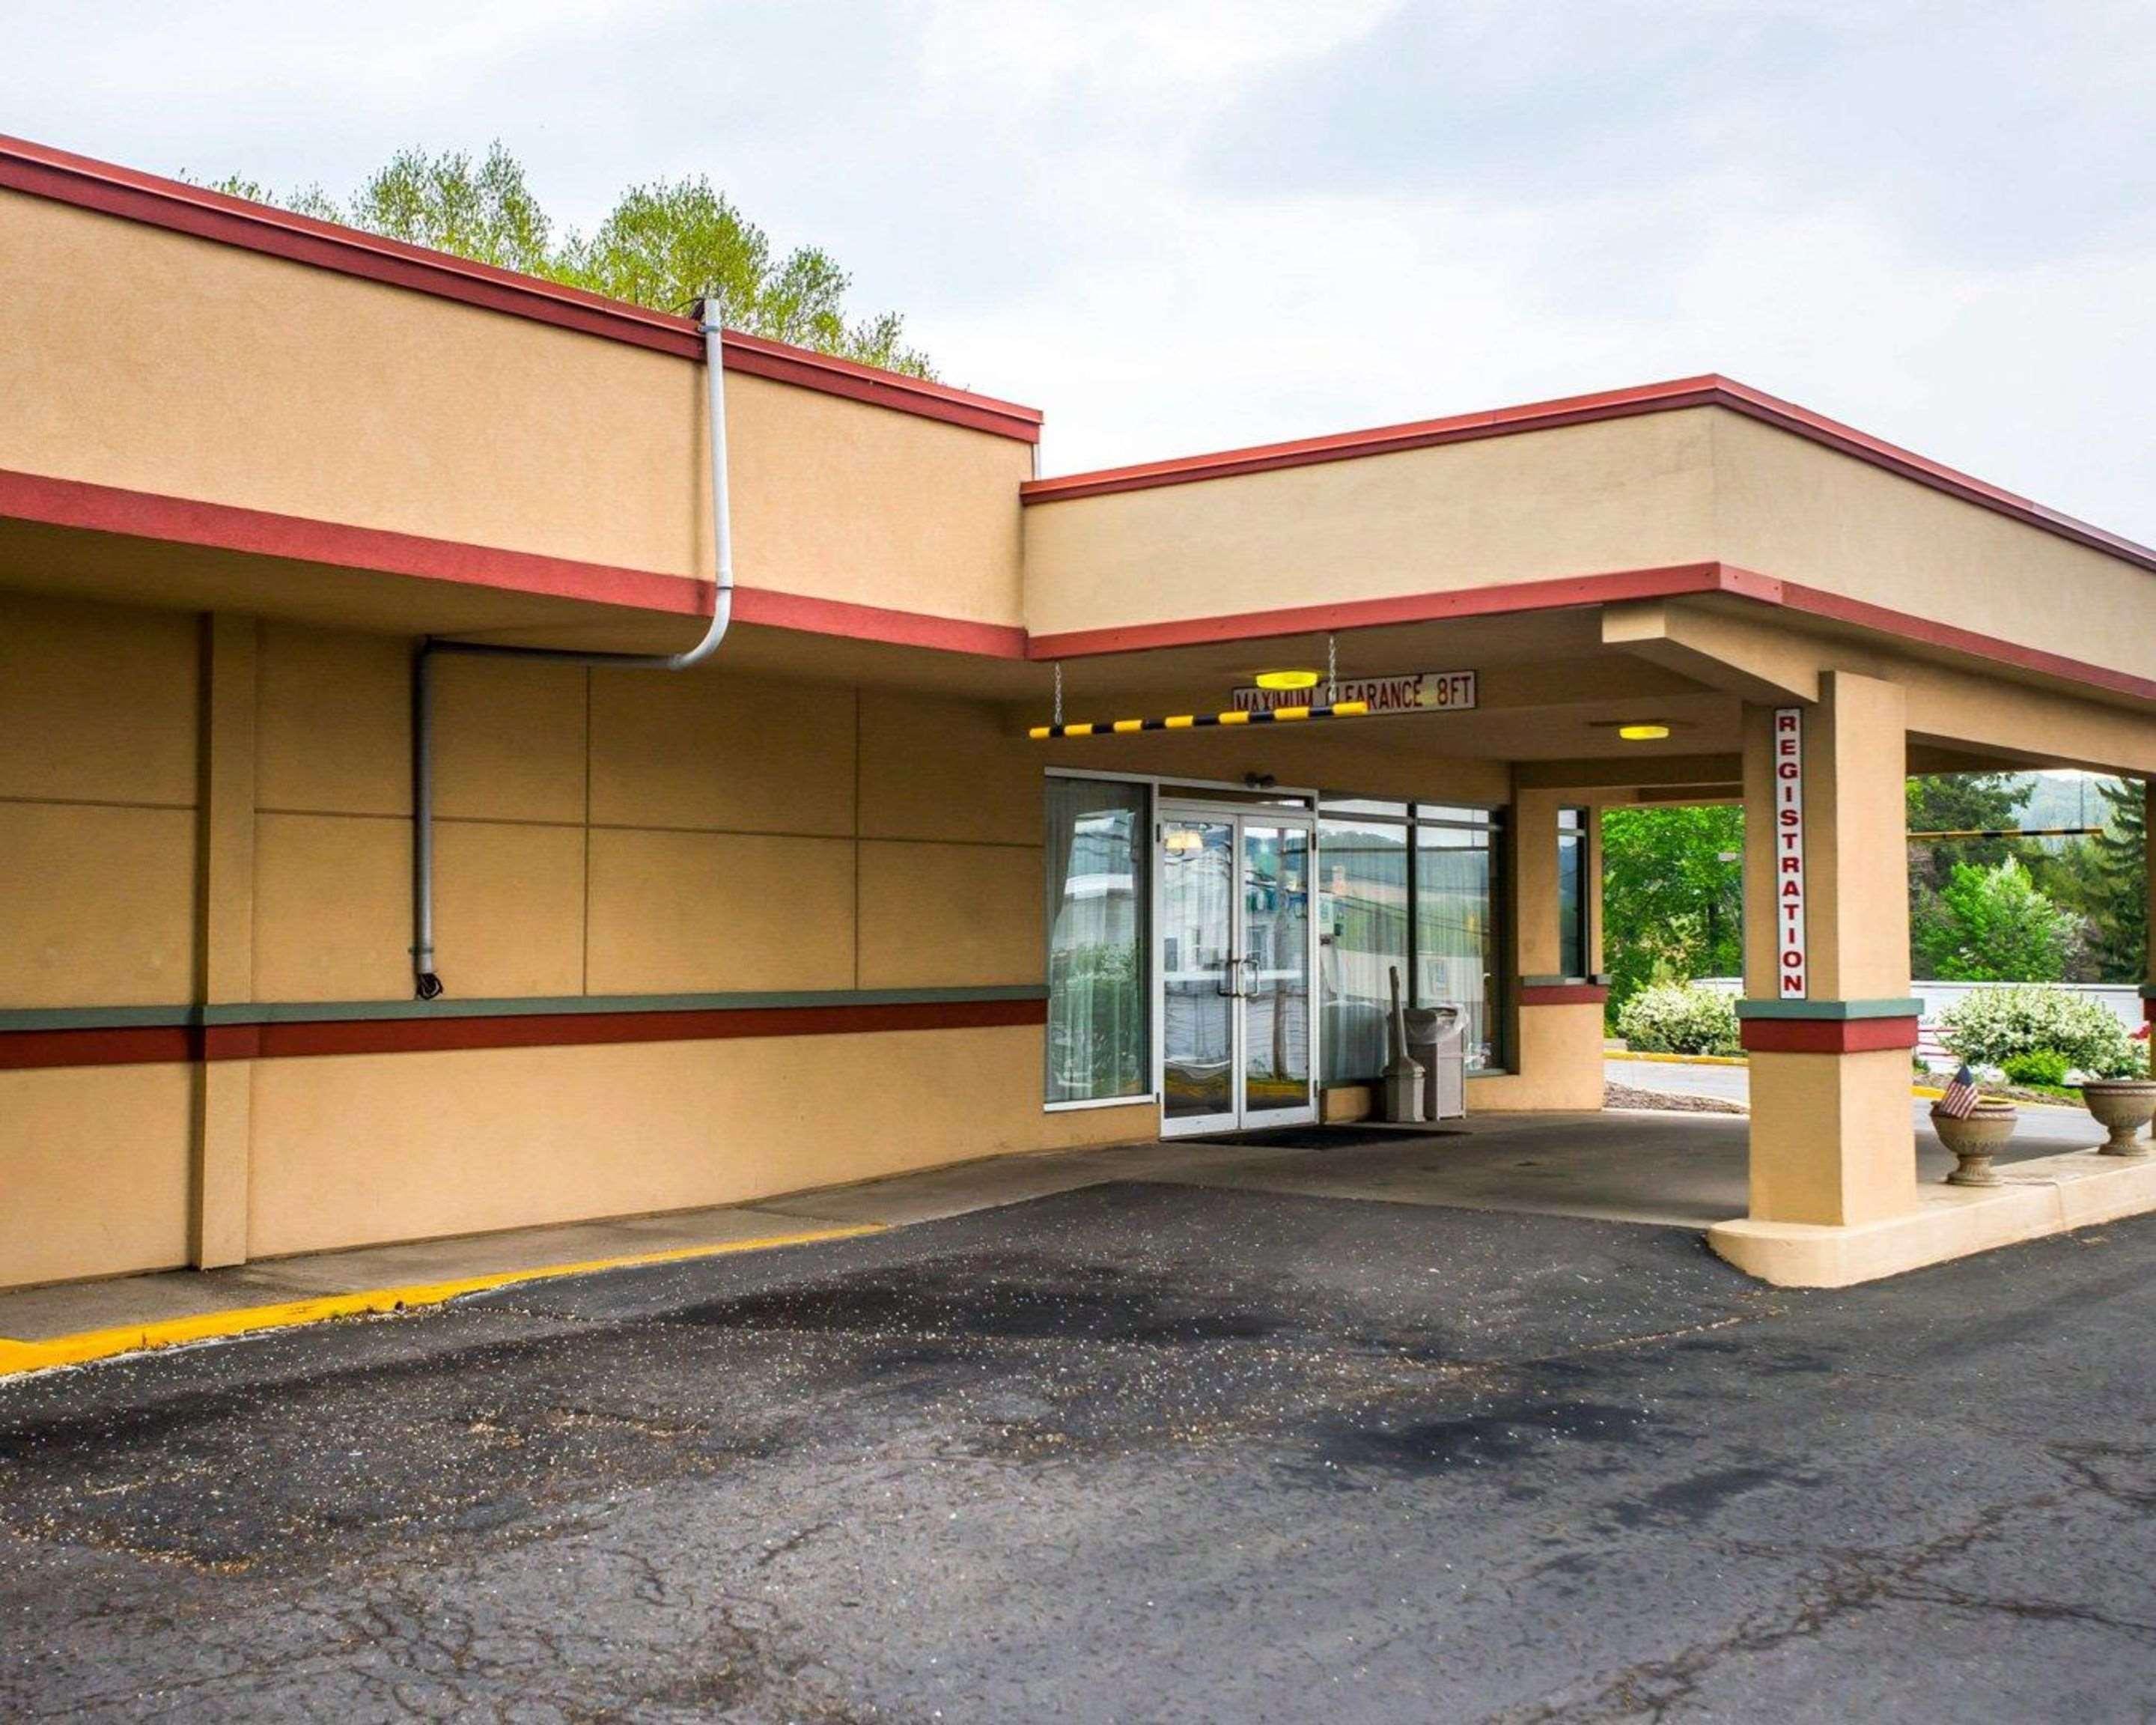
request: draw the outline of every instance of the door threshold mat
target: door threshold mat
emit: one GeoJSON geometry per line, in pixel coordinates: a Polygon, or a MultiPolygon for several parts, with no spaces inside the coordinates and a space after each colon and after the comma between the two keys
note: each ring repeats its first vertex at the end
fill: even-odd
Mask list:
{"type": "Polygon", "coordinates": [[[1398,1144],[1404,1136],[1446,1137],[1467,1135],[1462,1128],[1433,1122],[1396,1125],[1297,1126],[1252,1130],[1240,1132],[1194,1136],[1170,1142],[1244,1147],[1271,1147],[1317,1150],[1360,1147],[1385,1143],[1398,1144]]]}

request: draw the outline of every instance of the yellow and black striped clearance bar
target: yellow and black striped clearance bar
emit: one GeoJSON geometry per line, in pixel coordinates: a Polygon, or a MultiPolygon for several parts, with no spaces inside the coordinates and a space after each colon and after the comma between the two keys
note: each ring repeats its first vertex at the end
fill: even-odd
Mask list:
{"type": "Polygon", "coordinates": [[[1323,705],[1286,706],[1260,711],[1235,710],[1214,713],[1035,726],[1029,727],[1029,737],[1036,741],[1187,729],[1298,721],[1366,716],[1371,711],[1368,701],[1349,701],[1323,705]]]}

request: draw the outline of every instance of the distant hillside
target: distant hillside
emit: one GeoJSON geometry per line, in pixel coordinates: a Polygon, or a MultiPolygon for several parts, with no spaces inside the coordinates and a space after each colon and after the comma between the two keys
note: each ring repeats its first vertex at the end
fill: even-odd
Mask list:
{"type": "MultiPolygon", "coordinates": [[[[2021,809],[2020,821],[2025,828],[2044,828],[2104,824],[2108,808],[2099,788],[2110,782],[2091,774],[2061,772],[2029,775],[2029,794],[2021,809]]],[[[2071,840],[2046,840],[2046,848],[2058,849],[2071,840]]]]}

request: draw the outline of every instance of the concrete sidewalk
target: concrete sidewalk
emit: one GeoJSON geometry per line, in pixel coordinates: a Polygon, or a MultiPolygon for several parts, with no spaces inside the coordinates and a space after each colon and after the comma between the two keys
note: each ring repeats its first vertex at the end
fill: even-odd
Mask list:
{"type": "MultiPolygon", "coordinates": [[[[1250,1156],[1250,1150],[1215,1146],[1143,1144],[1100,1151],[994,1158],[854,1186],[821,1189],[754,1204],[300,1255],[213,1271],[174,1271],[0,1292],[0,1373],[10,1368],[9,1346],[136,1328],[149,1332],[149,1346],[359,1312],[429,1304],[495,1285],[830,1239],[1006,1204],[1114,1179],[1144,1178],[1163,1166],[1174,1172],[1213,1159],[1250,1156]],[[221,1324],[261,1315],[261,1323],[221,1324]],[[290,1306],[312,1308],[304,1314],[284,1314],[290,1306]]],[[[127,1350],[106,1347],[90,1357],[127,1350]]]]}
{"type": "Polygon", "coordinates": [[[991,1158],[737,1206],[316,1254],[208,1271],[178,1271],[0,1293],[0,1374],[312,1322],[433,1305],[496,1286],[823,1240],[985,1210],[1112,1182],[1157,1182],[1697,1228],[1743,1211],[1743,1121],[1614,1113],[1601,1116],[1484,1116],[1426,1134],[1411,1132],[1322,1145],[1186,1140],[991,1158]]]}
{"type": "MultiPolygon", "coordinates": [[[[660,1262],[811,1244],[1005,1206],[1110,1183],[1149,1183],[1701,1230],[1746,1214],[1748,1122],[1743,1115],[1612,1111],[1596,1115],[1482,1115],[1432,1130],[1290,1143],[1180,1140],[1082,1151],[998,1157],[854,1185],[696,1211],[317,1254],[209,1271],[179,1271],[0,1293],[0,1375],[294,1325],[434,1305],[509,1283],[583,1276],[660,1262]]],[[[2087,1117],[2064,1109],[2029,1111],[2004,1163],[2088,1147],[2097,1136],[2087,1117]]],[[[1743,1068],[1610,1062],[1639,1089],[1743,1084],[1743,1068]]],[[[1919,1179],[1936,1183],[1952,1165],[1917,1104],[1919,1179]]]]}

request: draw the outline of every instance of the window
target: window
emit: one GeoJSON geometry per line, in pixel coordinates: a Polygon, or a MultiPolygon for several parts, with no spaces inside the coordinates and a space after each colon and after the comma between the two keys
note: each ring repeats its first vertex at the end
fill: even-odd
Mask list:
{"type": "Polygon", "coordinates": [[[1320,827],[1320,958],[1323,1005],[1323,1077],[1327,1083],[1367,1082],[1379,1077],[1387,1059],[1390,968],[1399,966],[1407,1004],[1458,1004],[1466,1009],[1466,1052],[1469,1070],[1495,1070],[1502,1061],[1496,852],[1502,826],[1487,809],[1327,798],[1320,827]]]}
{"type": "Polygon", "coordinates": [[[1049,998],[1045,1098],[1051,1105],[1151,1095],[1147,957],[1148,794],[1143,784],[1050,777],[1046,782],[1047,946],[1049,998]]]}
{"type": "Polygon", "coordinates": [[[1470,821],[1431,820],[1419,809],[1415,827],[1415,1000],[1418,1004],[1455,1004],[1466,1008],[1465,1063],[1469,1071],[1499,1069],[1502,1064],[1501,999],[1500,921],[1496,850],[1498,827],[1481,811],[1445,811],[1474,816],[1470,821]]]}
{"type": "Polygon", "coordinates": [[[1388,1060],[1389,970],[1399,968],[1404,999],[1413,987],[1409,942],[1410,898],[1409,829],[1403,808],[1398,822],[1327,818],[1322,822],[1320,837],[1320,963],[1323,1017],[1321,1041],[1324,1078],[1329,1082],[1364,1082],[1378,1076],[1388,1060]]]}
{"type": "Polygon", "coordinates": [[[1589,859],[1589,813],[1586,809],[1569,808],[1558,811],[1558,962],[1560,973],[1568,978],[1584,979],[1591,974],[1588,911],[1587,872],[1589,859]]]}

